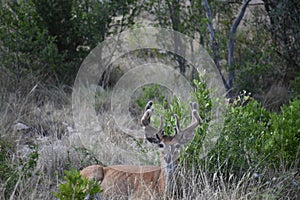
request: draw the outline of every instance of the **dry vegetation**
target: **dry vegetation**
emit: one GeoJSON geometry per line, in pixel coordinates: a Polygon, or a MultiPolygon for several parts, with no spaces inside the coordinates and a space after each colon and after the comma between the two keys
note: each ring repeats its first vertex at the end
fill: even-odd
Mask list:
{"type": "MultiPolygon", "coordinates": [[[[88,165],[98,163],[113,164],[131,163],[120,154],[116,154],[112,146],[107,145],[100,151],[89,151],[83,145],[73,125],[70,88],[46,88],[41,85],[26,85],[19,82],[20,88],[12,87],[1,87],[0,150],[0,170],[2,178],[0,188],[0,199],[54,199],[53,192],[58,190],[58,186],[62,181],[63,171],[73,167],[79,170],[88,165]]],[[[189,169],[183,162],[176,174],[176,186],[172,188],[170,193],[164,195],[163,199],[290,199],[299,199],[300,180],[297,171],[298,166],[285,167],[284,165],[276,171],[261,171],[256,173],[255,166],[244,173],[242,177],[238,178],[233,174],[223,174],[216,168],[214,173],[208,173],[207,168],[210,162],[209,158],[189,169]]],[[[100,113],[108,120],[99,122],[106,132],[107,140],[133,148],[140,152],[140,146],[133,140],[122,135],[115,126],[110,117],[109,111],[102,110],[100,113]]]]}

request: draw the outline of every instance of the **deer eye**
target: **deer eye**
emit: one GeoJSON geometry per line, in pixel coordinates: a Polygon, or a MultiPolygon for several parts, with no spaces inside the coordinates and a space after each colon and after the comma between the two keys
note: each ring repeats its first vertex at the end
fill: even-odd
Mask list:
{"type": "Polygon", "coordinates": [[[160,148],[164,148],[165,145],[163,143],[159,143],[158,146],[160,148]]]}

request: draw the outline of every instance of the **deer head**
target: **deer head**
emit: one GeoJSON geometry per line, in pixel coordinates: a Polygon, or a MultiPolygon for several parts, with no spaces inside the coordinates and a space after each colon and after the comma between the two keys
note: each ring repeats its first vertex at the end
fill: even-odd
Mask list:
{"type": "Polygon", "coordinates": [[[197,105],[195,102],[191,102],[190,104],[192,116],[192,121],[190,125],[183,129],[181,129],[178,117],[176,114],[174,115],[176,124],[174,128],[174,135],[170,136],[165,134],[163,129],[164,121],[161,116],[160,125],[158,129],[157,129],[150,125],[151,120],[151,116],[153,112],[152,105],[152,101],[149,101],[146,106],[144,114],[141,119],[141,123],[145,131],[145,135],[147,140],[151,143],[157,144],[158,148],[162,151],[162,156],[161,160],[162,164],[165,168],[168,174],[173,172],[176,165],[176,161],[178,157],[179,153],[179,149],[184,145],[192,141],[194,137],[195,132],[195,128],[201,123],[201,119],[198,113],[197,109],[197,105]]]}

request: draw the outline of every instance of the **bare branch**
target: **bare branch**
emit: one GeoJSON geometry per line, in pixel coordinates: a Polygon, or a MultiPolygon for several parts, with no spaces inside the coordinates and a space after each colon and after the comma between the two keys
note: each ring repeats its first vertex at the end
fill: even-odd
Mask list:
{"type": "Polygon", "coordinates": [[[228,81],[228,86],[230,90],[233,86],[233,82],[235,75],[235,67],[233,66],[234,64],[234,37],[237,29],[245,13],[246,9],[248,5],[251,0],[244,0],[244,2],[240,11],[237,17],[231,27],[229,34],[228,53],[228,64],[229,68],[228,81]]]}
{"type": "Polygon", "coordinates": [[[212,16],[211,12],[210,7],[207,0],[203,0],[202,3],[203,6],[206,14],[206,16],[208,20],[207,24],[209,32],[210,32],[211,47],[213,54],[213,58],[214,62],[216,65],[218,71],[222,79],[222,81],[227,91],[228,89],[229,91],[229,87],[221,71],[221,67],[219,61],[219,54],[218,45],[217,41],[215,37],[215,33],[212,21],[212,16]]]}

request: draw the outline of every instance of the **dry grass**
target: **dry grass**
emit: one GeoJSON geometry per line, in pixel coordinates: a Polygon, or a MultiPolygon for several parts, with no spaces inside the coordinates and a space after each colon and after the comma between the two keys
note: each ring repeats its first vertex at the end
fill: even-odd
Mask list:
{"type": "Polygon", "coordinates": [[[283,84],[279,83],[274,83],[266,93],[262,95],[262,103],[264,106],[265,107],[270,110],[279,112],[280,111],[280,107],[284,104],[287,104],[290,99],[291,99],[292,95],[293,94],[289,91],[288,86],[284,86],[283,84]]]}
{"type": "MultiPolygon", "coordinates": [[[[70,89],[62,87],[49,89],[40,85],[29,84],[28,88],[21,93],[6,89],[7,86],[0,88],[1,95],[0,116],[0,155],[2,155],[0,162],[1,181],[0,186],[0,199],[55,199],[52,192],[57,191],[58,184],[62,182],[63,170],[73,167],[80,169],[85,166],[96,163],[115,164],[135,163],[137,161],[130,155],[125,155],[121,152],[116,152],[114,146],[110,143],[139,152],[142,148],[136,141],[120,132],[112,120],[108,111],[101,110],[102,118],[107,120],[98,121],[107,137],[100,150],[96,148],[88,150],[82,145],[78,134],[74,129],[72,114],[70,89]],[[38,150],[38,158],[37,163],[32,165],[28,170],[24,170],[24,166],[29,166],[30,157],[34,152],[31,145],[36,145],[38,150]],[[27,128],[19,127],[24,124],[27,128]]],[[[297,166],[288,169],[284,168],[277,171],[267,171],[258,175],[254,174],[252,169],[245,173],[243,177],[239,178],[232,176],[221,175],[217,170],[209,175],[205,166],[198,166],[192,170],[182,165],[176,175],[176,187],[172,188],[171,192],[165,195],[160,199],[295,199],[299,198],[300,179],[296,172],[297,166]]],[[[139,158],[145,157],[145,155],[154,156],[157,154],[145,151],[139,158]]],[[[107,108],[107,101],[100,103],[99,108],[107,108]]]]}

